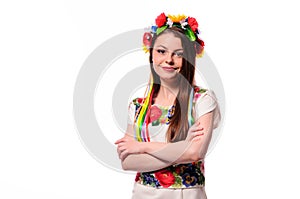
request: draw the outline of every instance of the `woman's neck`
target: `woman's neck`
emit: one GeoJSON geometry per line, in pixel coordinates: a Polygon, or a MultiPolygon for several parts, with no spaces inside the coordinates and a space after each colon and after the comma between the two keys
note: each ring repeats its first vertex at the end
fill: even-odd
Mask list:
{"type": "Polygon", "coordinates": [[[161,80],[161,83],[159,91],[155,99],[155,103],[158,104],[165,106],[168,106],[173,105],[173,104],[175,101],[179,90],[178,83],[172,83],[164,81],[161,80]]]}

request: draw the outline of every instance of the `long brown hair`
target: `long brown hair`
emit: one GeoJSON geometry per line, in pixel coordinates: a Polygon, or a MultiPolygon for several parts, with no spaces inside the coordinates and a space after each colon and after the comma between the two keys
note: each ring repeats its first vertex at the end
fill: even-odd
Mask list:
{"type": "Polygon", "coordinates": [[[160,79],[156,72],[154,71],[152,58],[153,54],[153,47],[156,40],[159,36],[168,33],[172,33],[176,37],[180,38],[183,48],[183,52],[182,67],[178,75],[179,87],[179,91],[176,98],[175,103],[175,110],[173,115],[170,121],[168,130],[166,136],[168,142],[174,142],[182,140],[186,138],[189,126],[188,123],[188,110],[189,98],[191,90],[194,84],[196,53],[194,47],[195,43],[190,41],[184,33],[182,29],[176,27],[172,27],[167,29],[163,32],[158,35],[154,35],[150,49],[150,58],[149,56],[150,67],[153,77],[153,99],[156,97],[160,89],[160,79]]]}

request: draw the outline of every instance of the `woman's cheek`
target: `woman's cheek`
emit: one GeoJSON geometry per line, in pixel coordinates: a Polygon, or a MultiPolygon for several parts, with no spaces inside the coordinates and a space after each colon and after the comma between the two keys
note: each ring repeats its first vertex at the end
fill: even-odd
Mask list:
{"type": "Polygon", "coordinates": [[[161,63],[161,59],[157,58],[153,58],[153,64],[158,65],[161,63]]]}

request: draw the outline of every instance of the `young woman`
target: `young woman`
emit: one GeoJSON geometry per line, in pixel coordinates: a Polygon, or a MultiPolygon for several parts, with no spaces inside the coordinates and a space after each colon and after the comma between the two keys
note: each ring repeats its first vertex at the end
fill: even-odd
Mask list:
{"type": "Polygon", "coordinates": [[[145,50],[150,52],[149,61],[151,70],[150,81],[144,98],[136,98],[129,104],[128,115],[128,124],[126,133],[124,137],[116,141],[118,153],[124,170],[137,171],[132,199],[165,198],[186,198],[190,199],[199,198],[206,198],[204,170],[204,160],[213,132],[220,122],[220,112],[214,91],[197,86],[194,78],[196,57],[203,53],[204,43],[198,36],[198,24],[196,19],[182,15],[174,16],[162,14],[156,18],[156,26],[152,26],[151,31],[144,34],[144,44],[145,50]]]}

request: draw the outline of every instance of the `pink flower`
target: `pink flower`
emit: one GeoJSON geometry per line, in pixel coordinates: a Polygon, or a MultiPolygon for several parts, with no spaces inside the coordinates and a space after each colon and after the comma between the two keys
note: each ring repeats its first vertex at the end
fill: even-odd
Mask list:
{"type": "Polygon", "coordinates": [[[152,40],[152,36],[149,32],[145,32],[147,33],[144,33],[143,38],[143,44],[148,47],[150,47],[152,40]]]}
{"type": "Polygon", "coordinates": [[[152,106],[150,110],[150,122],[157,121],[155,120],[159,119],[162,114],[162,113],[161,109],[156,106],[152,106]]]}
{"type": "Polygon", "coordinates": [[[199,93],[195,93],[195,97],[194,95],[195,101],[202,95],[199,93]]]}

